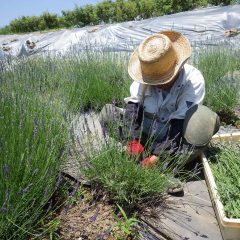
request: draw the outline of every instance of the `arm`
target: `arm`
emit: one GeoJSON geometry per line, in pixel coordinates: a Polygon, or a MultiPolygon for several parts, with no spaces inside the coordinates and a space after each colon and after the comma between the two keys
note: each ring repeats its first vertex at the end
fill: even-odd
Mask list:
{"type": "Polygon", "coordinates": [[[170,120],[170,126],[167,134],[165,138],[162,142],[157,144],[153,151],[152,150],[153,155],[158,155],[161,151],[165,150],[164,151],[168,150],[172,152],[175,152],[178,148],[180,145],[182,137],[183,127],[184,119],[174,119],[170,120]]]}
{"type": "Polygon", "coordinates": [[[124,120],[124,128],[126,129],[125,132],[126,135],[125,135],[127,139],[140,139],[141,130],[141,126],[143,114],[143,109],[140,103],[136,103],[129,101],[126,105],[124,120]]]}
{"type": "Polygon", "coordinates": [[[134,82],[133,82],[130,87],[130,92],[131,96],[124,99],[125,103],[126,103],[124,121],[124,133],[126,138],[131,140],[138,139],[140,138],[141,130],[141,125],[143,116],[142,97],[143,91],[143,87],[140,83],[134,82]]]}

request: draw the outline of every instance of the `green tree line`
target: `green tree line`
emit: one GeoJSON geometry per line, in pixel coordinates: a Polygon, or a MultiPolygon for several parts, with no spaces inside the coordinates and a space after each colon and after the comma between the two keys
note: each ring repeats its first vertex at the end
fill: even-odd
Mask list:
{"type": "Polygon", "coordinates": [[[81,27],[89,25],[94,25],[104,23],[122,22],[136,19],[142,19],[180,12],[190,10],[200,6],[207,6],[207,4],[218,5],[220,4],[227,5],[237,1],[229,0],[189,0],[185,1],[177,0],[106,0],[94,5],[89,4],[82,7],[76,6],[73,10],[65,11],[59,16],[56,14],[45,12],[39,16],[25,16],[12,20],[11,23],[0,30],[0,34],[17,33],[48,30],[53,29],[75,27],[81,27]]]}

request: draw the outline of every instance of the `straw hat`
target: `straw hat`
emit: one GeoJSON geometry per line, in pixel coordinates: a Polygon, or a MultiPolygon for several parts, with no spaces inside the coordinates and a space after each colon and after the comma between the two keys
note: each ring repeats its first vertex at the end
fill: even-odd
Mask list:
{"type": "Polygon", "coordinates": [[[183,65],[191,55],[191,49],[189,41],[184,37],[181,33],[173,31],[162,31],[162,32],[154,34],[145,39],[139,46],[132,54],[129,61],[128,70],[129,74],[133,80],[144,84],[155,85],[163,85],[171,82],[177,74],[183,65]]]}

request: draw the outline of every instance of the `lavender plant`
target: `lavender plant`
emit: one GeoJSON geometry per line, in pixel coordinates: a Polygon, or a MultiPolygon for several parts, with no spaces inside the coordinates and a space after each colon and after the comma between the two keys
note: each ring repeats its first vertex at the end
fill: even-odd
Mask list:
{"type": "MultiPolygon", "coordinates": [[[[0,194],[0,239],[24,239],[33,232],[34,227],[41,217],[42,210],[55,188],[56,180],[65,144],[68,140],[68,123],[79,110],[94,109],[100,109],[107,103],[111,103],[113,99],[116,104],[121,106],[122,99],[129,94],[129,88],[131,81],[127,75],[127,62],[125,56],[115,53],[94,52],[87,50],[83,52],[74,52],[75,55],[35,57],[9,60],[0,66],[0,194]]],[[[156,197],[162,196],[168,187],[168,174],[163,174],[164,161],[168,162],[171,157],[161,157],[162,161],[159,167],[151,170],[143,169],[126,155],[123,151],[119,151],[119,145],[107,145],[104,150],[89,158],[90,168],[86,171],[86,175],[95,182],[99,183],[106,190],[110,193],[111,198],[123,206],[135,206],[140,203],[156,197]]],[[[223,109],[232,109],[236,104],[237,97],[236,86],[231,83],[220,80],[225,73],[239,68],[239,64],[234,56],[228,59],[229,55],[213,53],[208,55],[204,55],[199,59],[198,66],[205,76],[207,93],[206,104],[216,111],[223,109]]]]}
{"type": "Polygon", "coordinates": [[[121,98],[126,83],[123,71],[123,62],[107,55],[99,56],[90,53],[84,57],[79,55],[62,57],[43,57],[12,59],[6,62],[1,62],[0,83],[0,157],[0,239],[24,239],[32,233],[36,239],[36,229],[41,219],[44,207],[57,187],[57,178],[65,145],[68,140],[67,126],[76,112],[80,109],[85,109],[90,106],[94,108],[102,106],[113,98],[113,94],[121,98]]]}
{"type": "Polygon", "coordinates": [[[227,217],[232,218],[240,218],[240,185],[239,178],[240,166],[239,162],[240,148],[240,144],[233,144],[229,145],[225,144],[220,144],[216,146],[217,151],[216,151],[214,156],[210,157],[210,161],[211,161],[210,165],[216,182],[218,192],[220,196],[220,199],[224,207],[225,212],[227,217]]]}
{"type": "Polygon", "coordinates": [[[215,111],[224,117],[228,114],[231,119],[231,115],[234,119],[234,111],[236,107],[240,104],[239,100],[240,74],[240,65],[238,57],[239,53],[239,50],[231,49],[231,48],[218,50],[209,48],[209,49],[202,51],[199,55],[197,61],[197,66],[202,73],[205,79],[206,85],[206,95],[204,103],[214,111],[215,111]]]}
{"type": "Polygon", "coordinates": [[[108,147],[97,155],[89,159],[89,167],[85,169],[85,176],[100,187],[102,187],[108,193],[109,197],[121,206],[128,209],[132,209],[140,204],[144,202],[150,201],[157,197],[161,198],[166,191],[168,186],[168,179],[166,175],[160,173],[157,168],[149,169],[144,169],[133,160],[129,158],[125,151],[120,151],[118,147],[113,145],[112,147],[108,147]]]}
{"type": "Polygon", "coordinates": [[[67,138],[67,129],[62,117],[59,113],[55,111],[51,103],[45,104],[36,100],[29,96],[21,96],[14,92],[10,95],[1,92],[0,113],[1,111],[0,124],[0,141],[1,149],[0,154],[1,158],[0,165],[0,225],[0,239],[26,239],[26,235],[34,233],[33,228],[38,222],[44,207],[54,192],[57,175],[61,161],[61,158],[67,138]]]}
{"type": "Polygon", "coordinates": [[[70,85],[69,96],[69,102],[68,104],[71,109],[77,110],[81,107],[86,110],[91,108],[96,110],[100,110],[104,105],[112,101],[113,97],[120,104],[121,104],[123,97],[127,95],[129,90],[129,86],[131,82],[126,70],[127,66],[126,58],[116,55],[112,55],[109,53],[94,53],[88,51],[85,57],[77,55],[77,60],[76,57],[72,58],[67,62],[66,66],[66,71],[67,74],[65,78],[68,79],[70,85]]]}

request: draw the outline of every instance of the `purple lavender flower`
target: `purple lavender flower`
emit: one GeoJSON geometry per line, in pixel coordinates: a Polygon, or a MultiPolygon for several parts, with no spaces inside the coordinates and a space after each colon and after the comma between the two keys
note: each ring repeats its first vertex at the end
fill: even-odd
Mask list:
{"type": "Polygon", "coordinates": [[[6,205],[3,205],[1,209],[1,211],[4,215],[5,214],[7,213],[7,209],[6,205]]]}
{"type": "Polygon", "coordinates": [[[27,187],[22,190],[22,193],[27,193],[32,185],[34,184],[30,183],[27,187]]]}
{"type": "Polygon", "coordinates": [[[44,199],[47,198],[49,190],[47,186],[44,191],[44,199]]]}
{"type": "Polygon", "coordinates": [[[47,211],[48,212],[50,212],[51,208],[52,210],[53,204],[53,200],[51,199],[48,206],[47,211]]]}
{"type": "Polygon", "coordinates": [[[111,231],[112,227],[112,225],[110,225],[110,227],[103,231],[103,232],[99,237],[98,235],[97,240],[103,240],[107,237],[108,237],[111,231]]]}
{"type": "Polygon", "coordinates": [[[104,139],[107,139],[108,131],[106,127],[104,125],[102,128],[102,131],[104,139]]]}
{"type": "Polygon", "coordinates": [[[58,188],[62,180],[62,176],[61,173],[58,173],[57,180],[55,186],[55,190],[58,188]]]}
{"type": "Polygon", "coordinates": [[[11,172],[10,167],[10,166],[6,164],[4,164],[3,169],[3,174],[5,178],[9,178],[10,176],[10,170],[11,172]]]}
{"type": "Polygon", "coordinates": [[[71,197],[73,197],[76,193],[78,189],[80,184],[80,180],[78,179],[76,184],[73,190],[69,195],[71,197]]]}
{"type": "Polygon", "coordinates": [[[92,215],[89,219],[89,223],[91,223],[95,222],[99,213],[100,208],[98,207],[97,207],[96,211],[93,216],[92,215]]]}
{"type": "Polygon", "coordinates": [[[36,139],[38,130],[38,121],[36,116],[34,116],[34,123],[33,134],[33,138],[36,139]]]}
{"type": "Polygon", "coordinates": [[[24,107],[22,102],[20,110],[20,126],[19,126],[21,130],[23,129],[24,125],[24,109],[23,111],[24,107]]]}
{"type": "Polygon", "coordinates": [[[33,172],[33,175],[36,176],[38,174],[39,170],[37,167],[33,172]]]}
{"type": "Polygon", "coordinates": [[[112,100],[112,103],[115,107],[116,105],[116,100],[115,96],[112,100]]]}
{"type": "Polygon", "coordinates": [[[63,117],[66,122],[68,122],[68,116],[66,111],[63,112],[63,117]]]}
{"type": "Polygon", "coordinates": [[[7,212],[7,201],[8,203],[10,193],[8,189],[7,189],[5,193],[5,198],[3,204],[1,208],[1,212],[4,214],[8,213],[7,212]]]}

